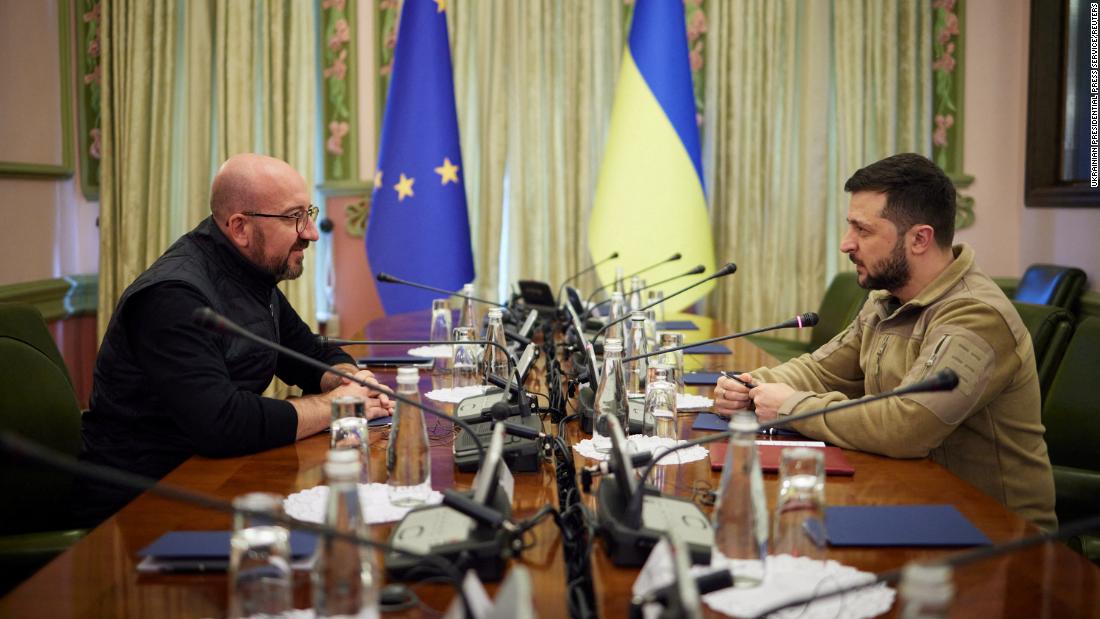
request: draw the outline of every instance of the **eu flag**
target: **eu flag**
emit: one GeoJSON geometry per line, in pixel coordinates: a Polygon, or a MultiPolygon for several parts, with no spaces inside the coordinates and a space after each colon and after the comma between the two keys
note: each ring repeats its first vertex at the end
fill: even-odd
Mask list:
{"type": "MultiPolygon", "coordinates": [[[[446,17],[442,4],[429,0],[405,0],[401,13],[392,72],[386,103],[365,248],[372,270],[455,291],[475,278],[456,110],[446,17]]],[[[380,283],[377,291],[387,315],[430,307],[430,300],[440,295],[403,286],[380,283]]]]}

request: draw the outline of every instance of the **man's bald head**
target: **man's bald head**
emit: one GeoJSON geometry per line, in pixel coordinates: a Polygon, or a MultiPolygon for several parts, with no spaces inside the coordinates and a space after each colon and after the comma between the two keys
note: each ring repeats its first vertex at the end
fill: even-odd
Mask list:
{"type": "Polygon", "coordinates": [[[305,191],[305,183],[300,174],[284,161],[268,156],[250,153],[233,155],[220,167],[212,183],[210,202],[211,211],[216,221],[223,224],[234,214],[249,210],[260,210],[274,198],[288,194],[305,191]]]}

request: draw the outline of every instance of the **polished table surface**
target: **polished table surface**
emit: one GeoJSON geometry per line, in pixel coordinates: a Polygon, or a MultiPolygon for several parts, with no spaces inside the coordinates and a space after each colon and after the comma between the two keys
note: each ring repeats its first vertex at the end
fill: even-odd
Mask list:
{"type": "MultiPolygon", "coordinates": [[[[224,617],[227,597],[226,574],[137,574],[137,551],[167,531],[230,529],[229,515],[180,504],[145,493],[0,601],[0,617],[224,617]]],[[[958,591],[952,616],[1011,617],[1069,617],[1100,616],[1100,569],[1058,543],[1051,543],[958,569],[954,575],[958,591]]],[[[853,477],[828,477],[826,496],[831,505],[951,503],[996,543],[1036,532],[1034,528],[970,485],[928,460],[895,460],[850,451],[845,454],[857,471],[853,477]]],[[[214,460],[194,456],[163,481],[226,499],[252,490],[288,494],[323,483],[320,469],[328,447],[327,436],[316,436],[286,447],[244,457],[214,460]]],[[[552,521],[546,519],[532,531],[531,544],[519,561],[531,571],[537,612],[544,617],[567,616],[565,572],[560,536],[552,521]]],[[[626,617],[630,588],[639,570],[614,567],[597,543],[591,563],[597,609],[603,617],[626,617]]],[[[899,567],[909,561],[946,555],[951,549],[880,548],[829,550],[828,557],[872,573],[899,567]]],[[[516,474],[514,516],[523,518],[545,505],[558,505],[553,469],[546,463],[538,473],[516,474]]],[[[428,420],[432,435],[433,487],[469,487],[474,475],[459,473],[452,467],[450,424],[428,420]]],[[[694,488],[718,489],[718,476],[705,460],[665,468],[663,492],[690,497],[694,488]]],[[[733,355],[686,356],[688,370],[709,367],[748,369],[770,362],[770,358],[744,340],[730,343],[733,355]]],[[[365,337],[423,337],[428,320],[423,313],[369,325],[365,337]]],[[[446,607],[454,593],[442,584],[423,584],[414,588],[427,607],[385,616],[432,616],[446,607]]],[[[702,329],[686,333],[689,341],[721,334],[720,326],[694,317],[702,329]]],[[[298,607],[308,606],[307,574],[296,574],[295,601],[298,607]]],[[[371,478],[383,482],[382,448],[374,448],[371,478]]],[[[769,504],[774,504],[777,476],[764,475],[769,504]]],[[[690,437],[694,415],[681,416],[681,438],[690,437]]],[[[387,539],[392,524],[372,527],[379,539],[387,539]]],[[[373,432],[372,444],[382,445],[386,431],[373,432]]],[[[423,373],[422,392],[431,388],[430,378],[423,373]]],[[[572,439],[580,436],[575,423],[567,430],[572,439]]],[[[586,461],[575,455],[578,468],[586,461]]],[[[593,508],[593,495],[584,499],[593,508]]],[[[487,586],[492,596],[497,586],[487,586]]]]}

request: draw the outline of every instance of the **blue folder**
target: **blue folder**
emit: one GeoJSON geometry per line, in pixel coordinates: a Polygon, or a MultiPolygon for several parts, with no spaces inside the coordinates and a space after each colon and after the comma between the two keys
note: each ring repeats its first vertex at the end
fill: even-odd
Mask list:
{"type": "MultiPolygon", "coordinates": [[[[210,559],[212,565],[220,560],[227,563],[230,555],[231,531],[173,531],[163,535],[149,545],[138,551],[138,555],[144,557],[156,557],[163,560],[173,559],[186,560],[195,560],[210,559]]],[[[314,552],[318,536],[302,531],[290,531],[290,549],[292,558],[306,557],[314,552]]]]}
{"type": "Polygon", "coordinates": [[[829,544],[833,546],[962,546],[988,545],[992,542],[952,505],[893,505],[889,506],[835,506],[826,508],[825,521],[829,544]]]}
{"type": "Polygon", "coordinates": [[[720,372],[692,372],[684,374],[684,385],[715,385],[721,374],[720,372]]]}
{"type": "Polygon", "coordinates": [[[699,328],[695,323],[689,320],[675,320],[671,321],[657,322],[657,330],[676,331],[689,331],[698,330],[699,328]]]}
{"type": "Polygon", "coordinates": [[[709,344],[694,346],[684,350],[684,354],[724,354],[731,354],[730,349],[724,345],[715,343],[713,344],[709,344]]]}
{"type": "MultiPolygon", "coordinates": [[[[696,418],[692,426],[691,430],[727,431],[729,420],[713,413],[699,413],[696,418]]],[[[792,437],[802,439],[806,438],[798,432],[781,428],[774,428],[774,436],[792,437]]]]}

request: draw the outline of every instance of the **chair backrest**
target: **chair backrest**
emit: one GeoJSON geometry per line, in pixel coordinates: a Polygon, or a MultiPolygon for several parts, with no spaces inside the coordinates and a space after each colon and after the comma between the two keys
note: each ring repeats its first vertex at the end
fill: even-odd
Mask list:
{"type": "Polygon", "coordinates": [[[868,296],[868,291],[859,286],[857,273],[845,272],[836,275],[829,286],[818,310],[819,322],[811,331],[810,350],[814,350],[823,345],[848,326],[855,318],[868,296]]]}
{"type": "Polygon", "coordinates": [[[1065,310],[1059,307],[1026,303],[1013,301],[1014,306],[1031,336],[1040,386],[1044,400],[1073,329],[1072,316],[1065,310]]]}
{"type": "Polygon", "coordinates": [[[1043,409],[1043,422],[1046,428],[1046,439],[1052,464],[1100,472],[1100,408],[1097,404],[1097,384],[1100,377],[1100,317],[1086,317],[1078,325],[1066,349],[1050,387],[1043,409]]]}
{"type": "Polygon", "coordinates": [[[1087,276],[1080,268],[1045,264],[1035,264],[1028,267],[1018,284],[1013,300],[1036,304],[1051,305],[1069,309],[1085,287],[1087,276]]]}
{"type": "MultiPolygon", "coordinates": [[[[72,456],[78,455],[80,447],[80,409],[64,364],[40,313],[30,305],[0,303],[0,429],[14,432],[45,446],[72,456]]],[[[69,475],[21,461],[5,464],[4,474],[0,478],[0,534],[24,533],[65,528],[70,520],[65,501],[70,495],[72,480],[69,475]]]]}

